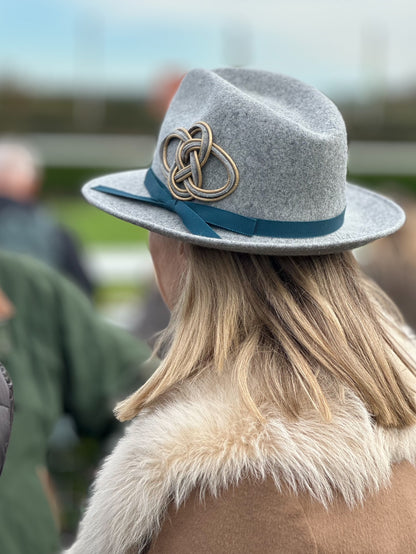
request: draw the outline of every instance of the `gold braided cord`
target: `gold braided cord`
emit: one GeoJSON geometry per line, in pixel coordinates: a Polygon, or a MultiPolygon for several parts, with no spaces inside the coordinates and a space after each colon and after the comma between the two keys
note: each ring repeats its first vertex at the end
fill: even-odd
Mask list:
{"type": "Polygon", "coordinates": [[[233,192],[238,185],[239,179],[239,172],[235,163],[226,151],[213,141],[213,133],[207,122],[199,121],[192,125],[190,129],[178,128],[167,136],[164,140],[162,150],[162,161],[168,177],[168,186],[173,196],[180,200],[195,200],[210,202],[221,200],[233,192]],[[222,186],[215,189],[208,189],[203,187],[203,175],[202,170],[211,155],[215,157],[225,166],[227,173],[227,182],[222,186]],[[174,140],[178,141],[173,162],[169,165],[168,158],[168,146],[174,140]]]}

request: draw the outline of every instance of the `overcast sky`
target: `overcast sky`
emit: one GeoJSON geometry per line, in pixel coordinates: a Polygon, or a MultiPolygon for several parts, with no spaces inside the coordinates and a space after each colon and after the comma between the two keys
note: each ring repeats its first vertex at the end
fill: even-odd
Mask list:
{"type": "Polygon", "coordinates": [[[390,92],[416,87],[416,0],[242,0],[228,3],[224,0],[42,0],[0,0],[0,79],[11,78],[36,88],[135,94],[147,89],[153,80],[168,67],[177,67],[180,72],[196,66],[209,68],[232,64],[241,64],[290,74],[314,84],[332,96],[353,96],[361,98],[378,91],[390,92]]]}

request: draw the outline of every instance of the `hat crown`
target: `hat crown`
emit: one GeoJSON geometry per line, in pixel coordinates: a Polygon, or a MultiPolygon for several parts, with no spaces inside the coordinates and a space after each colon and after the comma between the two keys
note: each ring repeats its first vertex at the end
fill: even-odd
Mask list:
{"type": "MultiPolygon", "coordinates": [[[[264,219],[287,221],[313,221],[335,217],[345,209],[345,192],[347,157],[347,139],[344,121],[336,106],[324,95],[315,88],[288,76],[255,70],[239,69],[221,69],[214,71],[195,69],[186,75],[170,105],[161,127],[152,168],[162,182],[169,183],[169,169],[177,163],[186,175],[195,176],[199,171],[200,181],[194,195],[182,199],[194,202],[215,203],[216,207],[246,216],[264,219]],[[197,168],[203,156],[199,150],[199,130],[194,126],[203,123],[212,131],[212,143],[230,159],[237,169],[237,183],[228,183],[229,171],[228,162],[210,150],[202,167],[197,168]],[[179,129],[182,133],[191,131],[196,139],[193,143],[183,135],[166,145],[166,139],[179,129]],[[196,164],[191,171],[190,152],[196,164]],[[217,194],[208,192],[226,190],[226,194],[217,194]],[[189,169],[183,169],[188,159],[189,169]]],[[[178,191],[185,190],[184,182],[178,182],[178,191]]]]}

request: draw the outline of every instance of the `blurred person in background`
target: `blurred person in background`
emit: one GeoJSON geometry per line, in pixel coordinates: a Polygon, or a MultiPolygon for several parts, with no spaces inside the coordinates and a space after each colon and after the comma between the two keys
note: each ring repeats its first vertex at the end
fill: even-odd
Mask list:
{"type": "Polygon", "coordinates": [[[362,253],[362,261],[368,274],[376,280],[380,285],[393,299],[397,303],[410,327],[416,330],[416,202],[411,196],[402,194],[398,198],[406,213],[406,224],[395,234],[368,246],[362,253]]]}
{"type": "Polygon", "coordinates": [[[68,276],[88,294],[92,294],[92,284],[82,265],[77,248],[73,238],[65,228],[58,224],[47,210],[39,204],[38,197],[42,184],[42,170],[39,159],[31,149],[22,143],[3,140],[0,144],[0,248],[30,255],[54,267],[68,276]]]}
{"type": "Polygon", "coordinates": [[[48,440],[58,419],[65,413],[72,416],[80,436],[90,436],[103,440],[116,428],[112,408],[117,398],[144,382],[146,377],[142,364],[148,355],[147,348],[120,329],[111,326],[98,317],[90,302],[79,289],[53,269],[28,257],[0,251],[0,286],[1,294],[0,359],[7,368],[14,383],[15,399],[15,415],[8,453],[0,485],[0,552],[6,554],[51,554],[59,551],[59,512],[46,463],[48,440]]]}
{"type": "MultiPolygon", "coordinates": [[[[134,326],[134,334],[153,346],[159,332],[166,328],[169,322],[170,314],[161,296],[156,284],[154,284],[147,296],[140,310],[140,314],[134,326]]],[[[148,107],[150,112],[159,120],[161,121],[184,77],[185,73],[182,69],[176,68],[170,68],[163,71],[154,82],[152,88],[148,107]]]]}

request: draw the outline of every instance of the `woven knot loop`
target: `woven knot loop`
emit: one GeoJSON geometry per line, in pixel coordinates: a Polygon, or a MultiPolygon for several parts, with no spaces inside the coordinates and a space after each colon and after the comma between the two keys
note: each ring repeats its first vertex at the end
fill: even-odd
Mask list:
{"type": "Polygon", "coordinates": [[[212,130],[207,123],[201,121],[196,123],[188,130],[180,128],[169,134],[163,142],[162,153],[163,164],[168,175],[168,186],[173,196],[179,200],[190,200],[194,199],[207,202],[218,201],[232,193],[238,185],[239,173],[236,165],[230,156],[219,146],[213,142],[212,130]],[[203,188],[203,178],[202,169],[207,162],[211,154],[217,158],[225,166],[227,173],[227,181],[222,187],[215,189],[203,188]],[[174,140],[179,141],[177,145],[173,163],[170,166],[167,157],[169,144],[174,140]]]}

